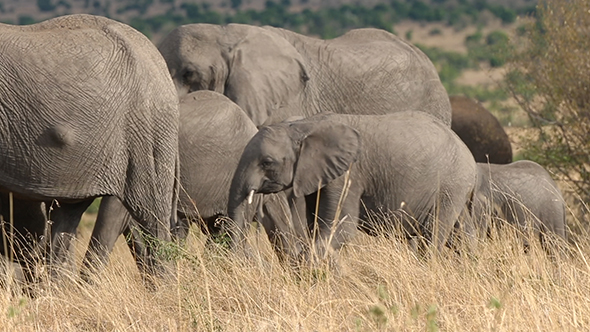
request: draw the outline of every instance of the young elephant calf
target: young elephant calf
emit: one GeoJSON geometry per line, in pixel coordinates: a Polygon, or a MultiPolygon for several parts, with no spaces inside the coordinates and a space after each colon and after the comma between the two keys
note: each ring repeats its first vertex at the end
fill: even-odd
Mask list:
{"type": "Polygon", "coordinates": [[[375,213],[404,210],[414,221],[403,225],[408,235],[423,235],[438,248],[445,245],[458,216],[472,195],[476,179],[476,165],[471,153],[462,141],[442,122],[422,112],[401,112],[387,115],[356,115],[322,114],[298,121],[285,122],[261,128],[246,146],[232,181],[228,209],[229,216],[235,221],[234,243],[241,242],[246,223],[243,214],[251,193],[273,193],[290,190],[295,198],[305,197],[310,211],[317,211],[318,226],[315,247],[318,258],[324,258],[327,252],[338,249],[354,235],[358,226],[365,230],[374,231],[384,226],[389,229],[396,225],[378,225],[370,218],[360,223],[359,218],[364,212],[375,213]],[[318,199],[319,207],[311,207],[318,199]]]}
{"type": "Polygon", "coordinates": [[[478,229],[486,233],[489,229],[488,221],[490,212],[494,213],[499,210],[506,221],[524,231],[531,231],[544,245],[546,234],[551,233],[565,240],[566,236],[565,203],[562,195],[555,182],[544,168],[535,162],[523,160],[504,165],[477,163],[478,177],[474,206],[474,215],[478,229]]]}

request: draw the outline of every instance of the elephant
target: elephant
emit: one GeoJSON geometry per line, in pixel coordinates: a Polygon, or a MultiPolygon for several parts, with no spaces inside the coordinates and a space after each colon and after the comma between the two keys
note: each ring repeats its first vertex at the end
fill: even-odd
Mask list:
{"type": "MultiPolygon", "coordinates": [[[[178,191],[178,97],[164,60],[154,45],[143,35],[129,26],[104,17],[79,14],[64,16],[27,26],[0,25],[0,42],[2,50],[0,89],[0,190],[4,195],[12,191],[15,202],[38,210],[44,202],[50,210],[50,216],[36,210],[31,217],[15,204],[19,211],[13,220],[15,233],[6,223],[2,225],[12,233],[0,240],[0,253],[9,256],[22,254],[6,252],[16,243],[6,243],[13,237],[30,240],[30,248],[34,248],[35,242],[44,237],[57,258],[67,249],[83,213],[97,196],[114,196],[119,198],[144,232],[163,241],[170,240],[170,226],[176,224],[175,214],[178,191]],[[46,225],[45,218],[50,218],[53,222],[46,225]],[[42,236],[46,230],[49,237],[42,236]]],[[[156,265],[150,265],[148,272],[156,273],[156,265]]],[[[27,257],[18,261],[27,266],[27,257]]],[[[151,245],[148,249],[151,254],[155,249],[151,245]]],[[[5,221],[7,209],[3,208],[5,221]]]]}
{"type": "MultiPolygon", "coordinates": [[[[181,98],[179,107],[180,117],[179,138],[181,191],[177,213],[181,227],[172,233],[179,239],[184,239],[187,235],[188,227],[191,221],[196,222],[206,235],[216,235],[224,231],[220,218],[227,216],[227,207],[231,178],[246,144],[258,131],[255,125],[237,105],[223,95],[212,91],[195,91],[181,98]]],[[[106,263],[108,256],[120,234],[124,233],[140,268],[144,263],[144,245],[141,238],[135,234],[126,211],[115,197],[109,197],[102,200],[88,250],[83,263],[82,277],[87,280],[106,263]]],[[[257,195],[253,198],[258,208],[248,210],[250,221],[257,213],[272,244],[282,241],[281,234],[288,234],[289,214],[287,201],[279,195],[257,195]]]]}
{"type": "Polygon", "coordinates": [[[452,120],[451,127],[466,144],[474,156],[476,162],[496,164],[508,164],[512,162],[512,150],[509,138],[499,122],[482,104],[464,96],[450,96],[450,100],[452,109],[452,120]]]}
{"type": "Polygon", "coordinates": [[[348,114],[384,114],[412,109],[429,113],[450,127],[451,121],[451,108],[447,93],[440,80],[435,67],[423,52],[394,35],[383,30],[369,28],[352,30],[340,37],[330,40],[320,40],[278,28],[231,24],[225,26],[206,24],[188,24],[176,28],[165,37],[158,47],[167,64],[180,97],[194,90],[212,90],[226,95],[243,109],[257,126],[279,122],[294,116],[306,117],[325,111],[348,114]]]}
{"type": "MultiPolygon", "coordinates": [[[[547,248],[547,235],[551,234],[563,240],[567,240],[566,229],[566,216],[564,199],[557,185],[548,172],[536,162],[525,160],[522,160],[502,165],[478,163],[477,168],[478,177],[476,185],[473,214],[476,219],[475,224],[481,233],[487,233],[490,226],[488,222],[491,216],[498,212],[508,223],[513,225],[523,232],[531,231],[535,238],[539,239],[544,247],[547,248]]],[[[525,241],[525,247],[529,244],[525,241]]]]}
{"type": "Polygon", "coordinates": [[[274,193],[290,190],[295,198],[305,197],[309,233],[313,232],[311,247],[316,249],[298,255],[306,258],[330,258],[338,252],[341,246],[352,238],[358,228],[372,235],[396,226],[387,224],[394,221],[366,217],[372,214],[393,213],[409,215],[401,226],[408,237],[421,236],[435,249],[440,250],[447,242],[459,214],[465,207],[473,193],[476,179],[476,167],[474,159],[465,144],[441,121],[423,112],[408,111],[381,115],[320,114],[304,119],[289,121],[262,127],[245,148],[231,183],[228,212],[233,223],[230,231],[235,249],[239,250],[247,225],[244,214],[248,205],[247,197],[253,193],[274,193]]]}

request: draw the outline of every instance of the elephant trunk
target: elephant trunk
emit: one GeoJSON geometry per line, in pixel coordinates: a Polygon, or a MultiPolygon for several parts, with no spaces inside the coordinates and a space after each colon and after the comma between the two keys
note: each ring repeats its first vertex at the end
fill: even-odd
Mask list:
{"type": "Polygon", "coordinates": [[[254,199],[256,197],[256,203],[260,203],[260,199],[255,195],[257,188],[244,179],[245,172],[239,166],[231,182],[228,204],[228,215],[231,220],[228,224],[228,232],[231,238],[232,247],[237,249],[244,246],[246,231],[248,230],[249,222],[253,217],[255,209],[253,205],[254,199]]]}

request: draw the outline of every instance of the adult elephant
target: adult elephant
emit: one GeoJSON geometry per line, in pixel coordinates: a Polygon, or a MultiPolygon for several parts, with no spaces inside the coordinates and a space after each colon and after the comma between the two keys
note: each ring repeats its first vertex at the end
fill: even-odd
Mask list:
{"type": "MultiPolygon", "coordinates": [[[[124,24],[102,17],[87,15],[70,15],[27,26],[0,25],[0,42],[2,46],[0,88],[0,187],[3,192],[13,192],[15,199],[33,204],[44,202],[54,206],[48,217],[55,221],[50,228],[50,242],[53,250],[59,252],[66,249],[84,211],[97,196],[117,196],[145,232],[158,239],[169,240],[177,200],[178,144],[178,100],[175,89],[160,53],[144,35],[124,24]]],[[[24,217],[15,229],[30,233],[18,235],[34,241],[42,237],[45,227],[37,224],[30,230],[24,217]]],[[[14,247],[1,238],[0,253],[10,255],[4,248],[14,247]]]]}
{"type": "MultiPolygon", "coordinates": [[[[229,192],[232,177],[244,148],[248,142],[258,131],[255,125],[239,107],[225,96],[212,91],[195,91],[180,99],[180,126],[179,131],[180,179],[181,187],[178,213],[180,228],[175,230],[174,235],[181,239],[186,237],[189,224],[194,221],[206,235],[217,235],[223,231],[223,217],[227,217],[227,208],[229,192]]],[[[108,256],[120,234],[124,234],[140,268],[145,264],[145,245],[141,237],[134,232],[134,226],[118,199],[111,197],[102,200],[89,247],[84,260],[82,274],[86,280],[94,270],[100,270],[108,260],[108,256]]],[[[284,237],[290,233],[288,205],[283,195],[256,195],[251,198],[253,204],[248,211],[247,219],[252,220],[257,213],[258,219],[262,222],[271,242],[283,257],[282,249],[288,247],[278,244],[288,240],[284,237]]]]}
{"type": "Polygon", "coordinates": [[[431,114],[450,127],[451,109],[447,94],[432,63],[423,52],[388,32],[376,29],[357,29],[331,40],[320,40],[277,28],[232,24],[225,26],[206,24],[190,24],[177,27],[161,42],[159,49],[165,59],[180,96],[195,90],[213,90],[226,95],[243,109],[257,126],[278,122],[293,116],[309,116],[324,111],[358,114],[384,114],[410,109],[418,110],[431,114]]]}
{"type": "Polygon", "coordinates": [[[466,144],[474,156],[476,162],[498,164],[507,164],[512,162],[512,150],[509,138],[499,121],[480,103],[470,98],[463,96],[451,96],[450,99],[452,110],[452,122],[451,127],[466,144]]]}
{"type": "Polygon", "coordinates": [[[445,124],[422,112],[400,112],[386,115],[358,115],[322,114],[298,121],[281,123],[263,127],[249,142],[242,155],[231,184],[228,212],[235,224],[233,231],[234,242],[237,247],[243,240],[242,234],[247,225],[244,213],[248,203],[246,198],[252,193],[274,193],[292,189],[294,197],[305,197],[308,207],[307,220],[312,233],[314,221],[318,224],[312,246],[321,259],[330,251],[337,250],[354,235],[358,227],[372,234],[398,226],[388,224],[392,219],[362,217],[367,215],[394,212],[412,217],[403,219],[401,226],[408,236],[423,236],[438,249],[445,245],[460,213],[465,207],[473,192],[476,179],[476,166],[470,151],[445,124]]]}

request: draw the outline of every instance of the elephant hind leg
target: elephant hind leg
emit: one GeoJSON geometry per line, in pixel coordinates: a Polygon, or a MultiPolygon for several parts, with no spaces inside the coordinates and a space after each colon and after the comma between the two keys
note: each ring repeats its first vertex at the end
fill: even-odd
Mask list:
{"type": "Polygon", "coordinates": [[[433,207],[433,212],[430,216],[431,220],[430,225],[430,241],[434,248],[440,252],[444,247],[449,245],[449,241],[452,233],[455,229],[461,212],[466,209],[468,200],[467,195],[463,193],[456,194],[441,189],[441,190],[433,207]]]}
{"type": "Polygon", "coordinates": [[[114,196],[104,196],[102,200],[88,248],[85,255],[82,265],[81,276],[85,281],[90,282],[91,276],[100,272],[108,262],[109,256],[118,238],[124,231],[128,225],[130,217],[124,205],[114,196]]]}
{"type": "Polygon", "coordinates": [[[47,230],[49,234],[49,243],[46,243],[45,247],[48,251],[51,275],[55,276],[58,275],[57,267],[65,263],[69,255],[69,251],[72,241],[75,237],[77,228],[83,214],[93,201],[93,198],[75,203],[52,203],[48,208],[49,225],[47,230]]]}

